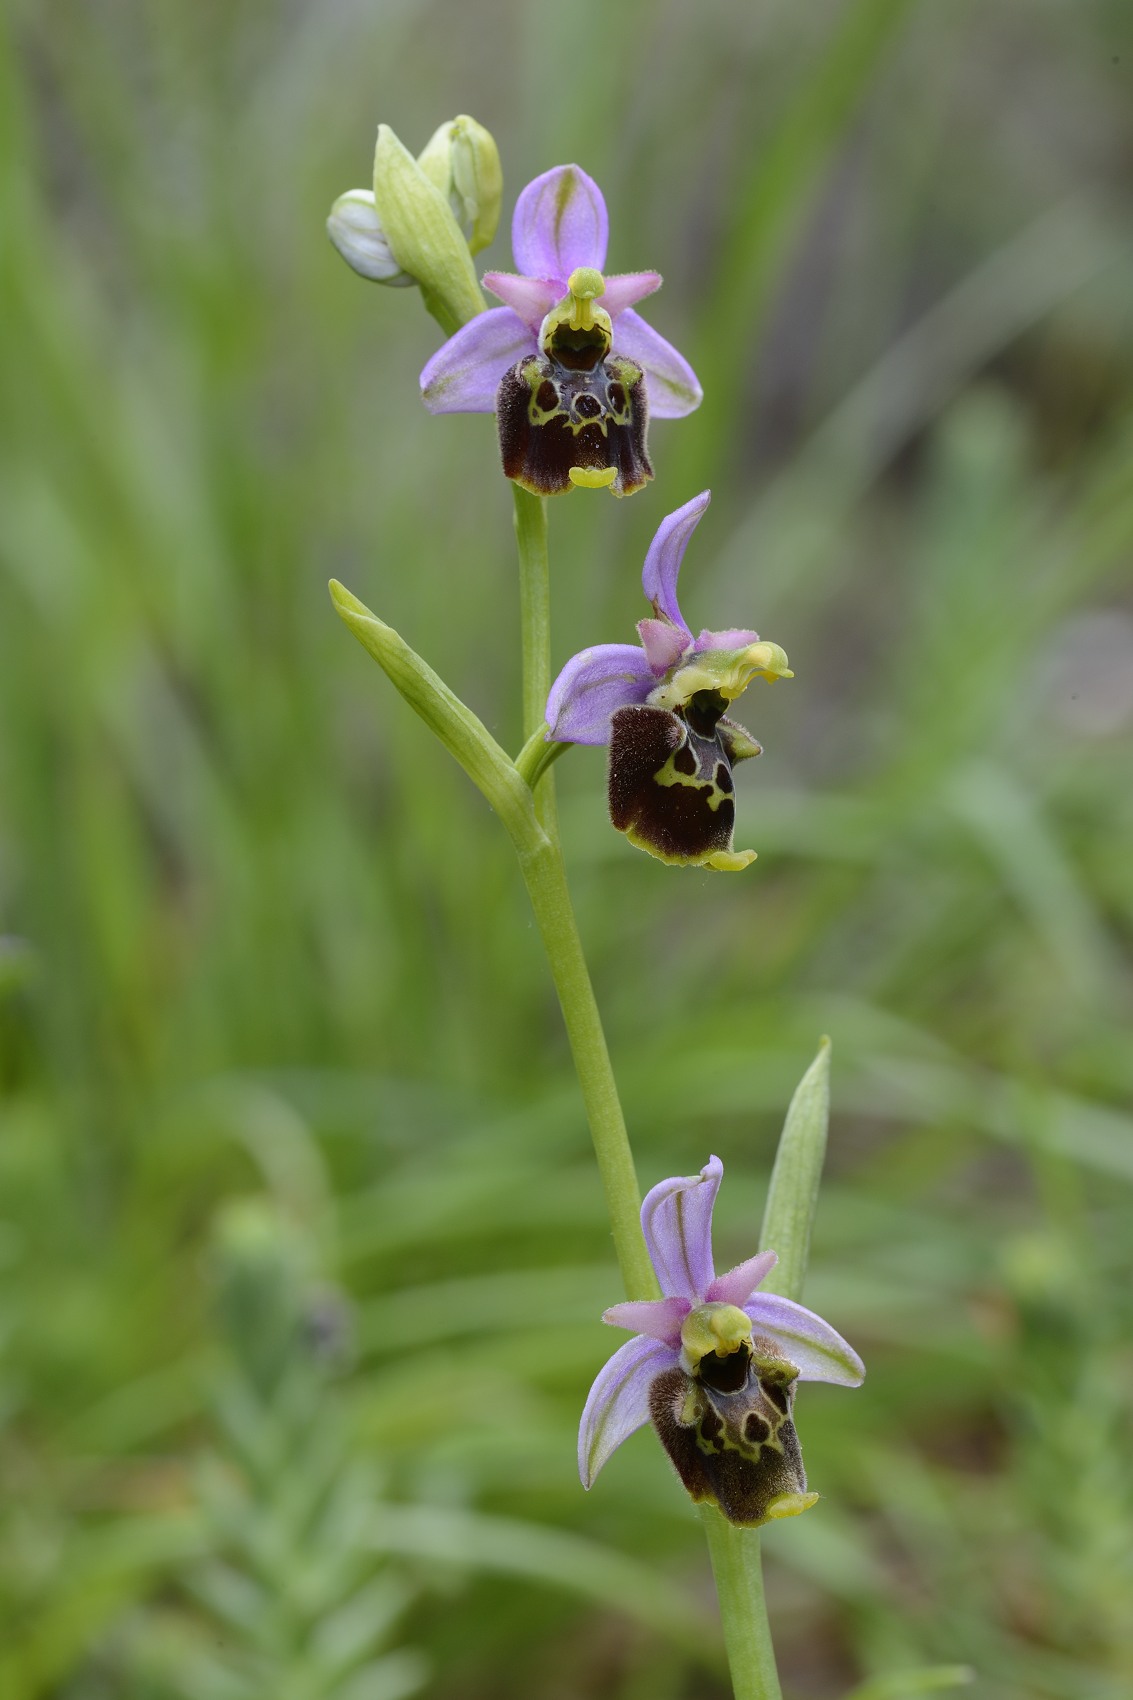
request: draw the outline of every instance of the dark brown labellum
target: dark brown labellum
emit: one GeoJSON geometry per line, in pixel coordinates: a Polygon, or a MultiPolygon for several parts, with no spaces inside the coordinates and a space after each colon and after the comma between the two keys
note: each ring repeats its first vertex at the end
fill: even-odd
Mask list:
{"type": "MultiPolygon", "coordinates": [[[[613,825],[634,843],[665,862],[680,864],[703,863],[711,854],[732,850],[735,815],[731,727],[714,708],[692,699],[682,714],[647,705],[632,705],[616,710],[612,717],[608,778],[609,809],[613,825]]],[[[749,752],[755,742],[745,733],[749,752]]]]}
{"type": "Polygon", "coordinates": [[[745,1348],[724,1358],[702,1358],[695,1378],[678,1366],[657,1376],[649,1391],[652,1423],[692,1500],[714,1502],[733,1524],[756,1527],[768,1520],[770,1505],[781,1496],[806,1493],[806,1475],[791,1414],[796,1379],[792,1365],[752,1355],[745,1348]]]}
{"type": "Polygon", "coordinates": [[[572,489],[571,468],[594,473],[613,469],[612,493],[630,495],[654,476],[647,450],[647,399],[641,367],[615,354],[587,365],[565,363],[585,360],[587,349],[563,349],[564,360],[535,356],[524,359],[506,373],[497,393],[497,414],[502,462],[506,476],[538,495],[558,494],[572,489]]]}

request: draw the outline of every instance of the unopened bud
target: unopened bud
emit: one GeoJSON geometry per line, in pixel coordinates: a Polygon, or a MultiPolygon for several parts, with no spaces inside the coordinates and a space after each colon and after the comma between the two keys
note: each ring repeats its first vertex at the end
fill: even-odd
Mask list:
{"type": "Polygon", "coordinates": [[[461,115],[440,126],[418,158],[418,165],[433,184],[448,200],[457,221],[465,233],[471,254],[475,254],[490,244],[498,227],[502,198],[502,170],[497,146],[490,132],[468,115],[461,115]]]}
{"type": "Polygon", "coordinates": [[[415,280],[399,266],[393,255],[376,210],[373,191],[355,188],[339,196],[333,205],[327,223],[328,235],[339,253],[357,273],[373,281],[401,287],[413,284],[415,280]]]}
{"type": "Polygon", "coordinates": [[[420,284],[427,304],[444,328],[453,331],[483,311],[484,303],[468,246],[445,195],[387,125],[379,126],[374,165],[374,200],[377,216],[397,266],[420,284]]]}
{"type": "Polygon", "coordinates": [[[501,162],[495,141],[489,131],[468,115],[460,115],[454,121],[452,148],[453,190],[462,202],[461,220],[467,229],[470,250],[474,254],[487,247],[495,236],[500,217],[503,183],[501,162]]]}

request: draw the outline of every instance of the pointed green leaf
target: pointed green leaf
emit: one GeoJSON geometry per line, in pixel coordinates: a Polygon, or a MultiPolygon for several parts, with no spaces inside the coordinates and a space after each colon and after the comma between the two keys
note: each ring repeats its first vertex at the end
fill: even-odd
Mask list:
{"type": "Polygon", "coordinates": [[[799,1301],[805,1279],[812,1223],[816,1207],[826,1146],[829,1109],[830,1040],[824,1036],[815,1059],[802,1078],[790,1104],[772,1172],[761,1232],[760,1247],[777,1251],[779,1262],[763,1283],[763,1289],[799,1301]]]}
{"type": "Polygon", "coordinates": [[[518,848],[525,851],[537,848],[543,836],[536,820],[531,793],[510,759],[479,720],[393,628],[385,624],[337,581],[332,579],[329,589],[337,613],[385,672],[397,689],[456,759],[502,819],[518,848]]]}

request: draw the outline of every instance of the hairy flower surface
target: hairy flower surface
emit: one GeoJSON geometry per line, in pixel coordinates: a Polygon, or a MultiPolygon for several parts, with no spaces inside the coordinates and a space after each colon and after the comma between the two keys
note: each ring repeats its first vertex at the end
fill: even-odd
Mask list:
{"type": "Polygon", "coordinates": [[[643,571],[643,588],[654,613],[637,624],[642,646],[609,643],[584,650],[568,661],[552,687],[547,704],[548,740],[609,746],[609,805],[612,822],[631,842],[664,862],[735,871],[755,860],[755,851],[734,852],[734,763],[761,754],[761,745],[725,712],[757,674],[770,680],[792,676],[784,650],[749,630],[702,631],[695,638],[678,608],[676,585],[685,548],[711,497],[707,490],[664,519],[649,547],[643,571]]]}
{"type": "Polygon", "coordinates": [[[578,485],[609,488],[619,496],[639,488],[653,475],[646,447],[647,417],[680,417],[700,405],[701,389],[691,366],[632,307],[662,285],[656,271],[604,277],[608,232],[607,210],[599,187],[577,165],[564,165],[535,178],[518,196],[512,232],[516,273],[487,272],[483,284],[506,305],[483,312],[461,328],[426,365],[421,375],[422,396],[431,412],[497,411],[505,474],[538,494],[560,493],[578,485]]]}
{"type": "Polygon", "coordinates": [[[720,1276],[715,1275],[712,1251],[712,1211],[724,1169],[715,1155],[698,1175],[663,1180],[647,1194],[641,1212],[642,1231],[664,1296],[661,1300],[617,1304],[604,1313],[604,1322],[636,1333],[606,1364],[593,1384],[582,1416],[579,1437],[579,1474],[587,1489],[615,1448],[650,1419],[692,1500],[714,1502],[735,1525],[753,1526],[807,1510],[819,1496],[809,1492],[792,1415],[797,1381],[808,1380],[858,1387],[866,1374],[858,1354],[825,1321],[792,1300],[755,1290],[778,1261],[774,1251],[760,1253],[720,1276]]]}

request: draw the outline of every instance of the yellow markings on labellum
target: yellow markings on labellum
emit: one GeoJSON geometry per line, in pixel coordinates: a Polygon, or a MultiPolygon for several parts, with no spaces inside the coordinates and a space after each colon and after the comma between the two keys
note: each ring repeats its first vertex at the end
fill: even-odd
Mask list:
{"type": "Polygon", "coordinates": [[[757,858],[757,853],[751,849],[740,852],[732,852],[716,851],[708,857],[704,865],[714,870],[728,872],[741,871],[751,865],[757,858]]]}
{"type": "Polygon", "coordinates": [[[747,1315],[736,1306],[720,1302],[710,1302],[695,1308],[685,1317],[681,1327],[681,1366],[687,1374],[695,1375],[702,1359],[709,1354],[725,1357],[745,1348],[750,1352],[752,1345],[752,1324],[747,1315]]]}
{"type": "Polygon", "coordinates": [[[615,483],[617,476],[616,467],[596,468],[587,468],[571,466],[568,473],[571,484],[576,487],[592,489],[608,489],[615,483]]]}
{"type": "Polygon", "coordinates": [[[699,856],[678,852],[668,853],[660,847],[654,839],[640,832],[631,824],[623,830],[628,843],[668,866],[685,867],[703,867],[714,871],[735,872],[742,871],[758,858],[754,849],[740,852],[714,851],[699,856]]]}
{"type": "Polygon", "coordinates": [[[730,794],[723,790],[712,775],[706,775],[694,766],[691,772],[683,771],[677,764],[677,758],[688,746],[682,745],[668,757],[664,765],[653,777],[654,783],[661,787],[680,786],[708,792],[705,802],[714,813],[724,801],[730,799],[730,794]]]}
{"type": "Polygon", "coordinates": [[[798,1515],[812,1508],[821,1497],[817,1492],[797,1492],[778,1495],[769,1502],[766,1508],[766,1520],[779,1520],[798,1515]]]}

